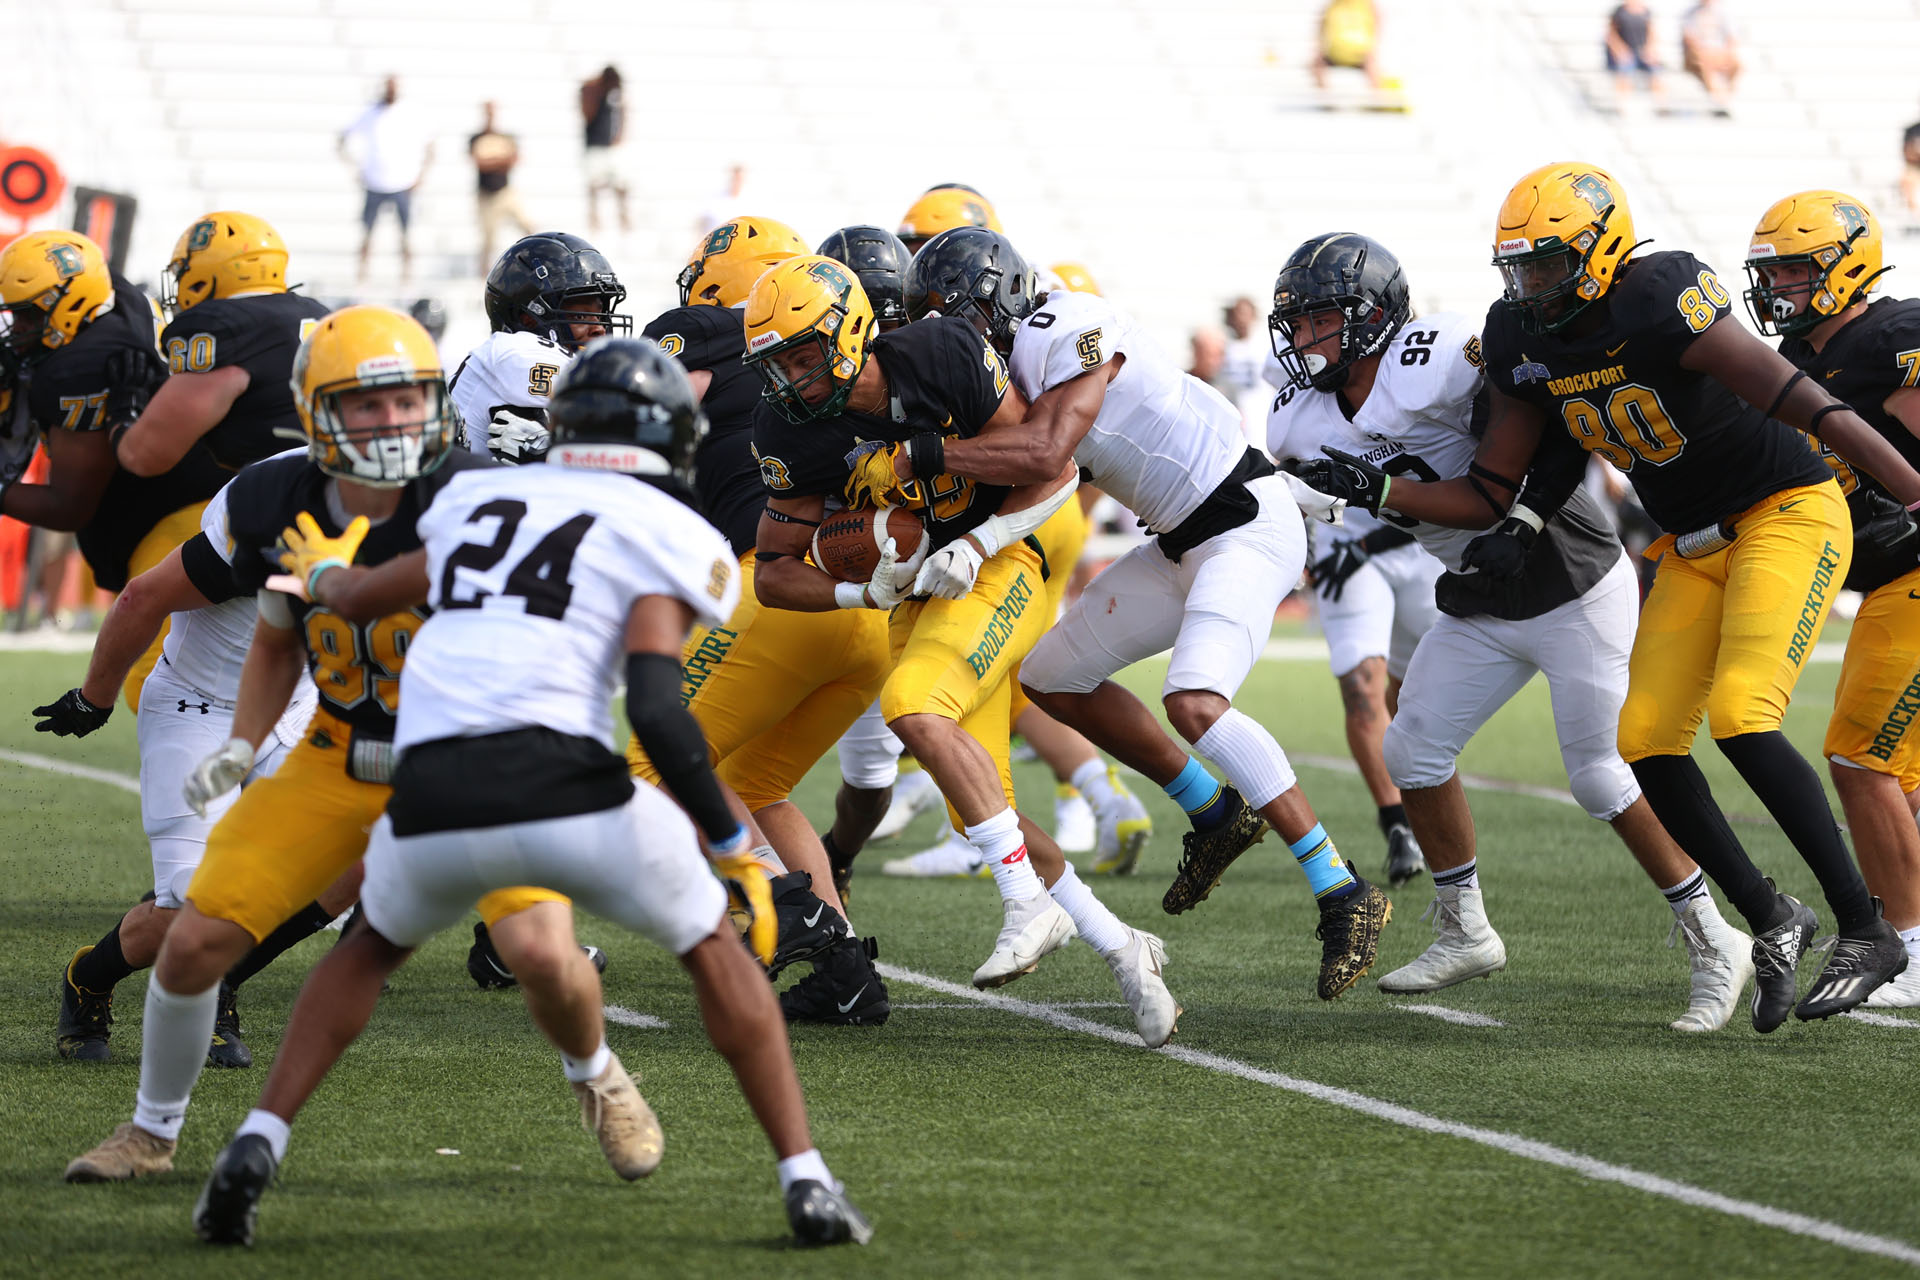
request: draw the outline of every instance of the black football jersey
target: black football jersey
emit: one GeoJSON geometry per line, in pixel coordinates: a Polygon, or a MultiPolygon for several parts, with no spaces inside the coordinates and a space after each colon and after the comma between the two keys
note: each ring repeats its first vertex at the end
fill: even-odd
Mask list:
{"type": "Polygon", "coordinates": [[[1500,391],[1539,407],[1548,418],[1536,466],[1571,448],[1599,454],[1628,475],[1647,513],[1665,532],[1680,533],[1712,525],[1786,488],[1820,483],[1830,474],[1799,433],[1749,405],[1713,377],[1681,367],[1680,357],[1701,333],[1730,314],[1732,298],[1710,269],[1686,252],[1657,252],[1633,260],[1620,270],[1605,298],[1591,309],[1604,321],[1591,333],[1532,334],[1523,329],[1517,309],[1503,299],[1491,305],[1482,335],[1487,377],[1500,391]]]}
{"type": "Polygon", "coordinates": [[[745,351],[744,324],[740,310],[701,305],[670,309],[646,326],[642,335],[657,342],[689,371],[707,370],[712,377],[701,403],[710,428],[696,456],[695,488],[703,513],[727,538],[737,556],[754,547],[757,527],[767,497],[752,450],[753,414],[760,401],[761,380],[742,360],[745,351]]]}
{"type": "Polygon", "coordinates": [[[303,336],[330,312],[324,304],[296,293],[280,293],[208,300],[177,314],[161,335],[161,350],[171,373],[202,372],[229,366],[244,368],[251,378],[246,389],[235,401],[225,418],[202,438],[209,452],[224,466],[235,471],[249,463],[279,453],[304,437],[289,385],[294,358],[303,336]]]}
{"type": "MultiPolygon", "coordinates": [[[[872,339],[872,351],[886,377],[890,404],[887,415],[848,412],[829,420],[795,425],[763,402],[754,418],[754,447],[765,492],[772,497],[823,495],[845,503],[848,483],[859,460],[873,449],[929,431],[971,437],[990,421],[1007,392],[1010,380],[1004,363],[970,322],[961,317],[940,316],[920,321],[872,339]]],[[[918,511],[934,550],[966,534],[996,512],[1010,489],[943,474],[921,484],[926,497],[918,511]]]]}
{"type": "MultiPolygon", "coordinates": [[[[1880,298],[1834,334],[1823,350],[1816,352],[1804,338],[1787,338],[1780,345],[1781,354],[1816,380],[1834,397],[1846,403],[1894,446],[1910,464],[1920,469],[1920,440],[1884,407],[1886,399],[1897,389],[1920,386],[1920,299],[1880,298]]],[[[1862,483],[1875,484],[1816,441],[1814,446],[1832,468],[1843,489],[1851,495],[1862,483]]]]}
{"type": "MultiPolygon", "coordinates": [[[[118,275],[112,277],[115,299],[112,309],[83,327],[74,341],[49,355],[26,374],[29,417],[39,431],[107,432],[123,423],[114,420],[115,402],[125,404],[125,388],[114,387],[108,371],[135,367],[153,390],[166,374],[157,352],[155,312],[150,300],[136,287],[118,275]]],[[[103,493],[94,517],[76,536],[80,548],[100,587],[118,591],[127,584],[129,558],[142,539],[168,514],[213,496],[232,475],[219,467],[207,450],[196,444],[168,473],[143,479],[116,468],[103,493]]]]}
{"type": "MultiPolygon", "coordinates": [[[[325,607],[288,596],[288,602],[304,640],[310,669],[324,707],[359,733],[391,739],[398,705],[399,680],[407,648],[428,613],[420,606],[365,623],[350,623],[325,607]]],[[[252,594],[263,588],[268,577],[282,572],[275,552],[283,533],[302,511],[312,515],[329,537],[343,531],[328,508],[327,477],[307,456],[296,454],[256,463],[234,477],[227,498],[232,573],[236,594],[252,594]]],[[[433,472],[406,485],[394,515],[372,527],[353,558],[356,564],[377,565],[421,546],[415,523],[441,487],[461,471],[495,465],[489,458],[455,448],[433,472]]],[[[189,571],[194,576],[204,567],[196,564],[189,571]]]]}

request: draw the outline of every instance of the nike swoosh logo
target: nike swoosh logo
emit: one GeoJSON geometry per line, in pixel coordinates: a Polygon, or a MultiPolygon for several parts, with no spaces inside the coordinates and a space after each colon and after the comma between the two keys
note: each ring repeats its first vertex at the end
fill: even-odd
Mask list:
{"type": "Polygon", "coordinates": [[[848,1001],[837,1005],[838,1011],[844,1014],[852,1009],[867,989],[868,984],[864,984],[848,1001]]]}
{"type": "Polygon", "coordinates": [[[822,916],[825,908],[824,901],[817,906],[815,912],[810,916],[803,918],[803,925],[808,928],[814,927],[822,916]]]}
{"type": "Polygon", "coordinates": [[[1628,343],[1628,341],[1624,341],[1618,346],[1607,350],[1606,354],[1611,357],[1618,354],[1628,343]]]}
{"type": "Polygon", "coordinates": [[[1801,503],[1805,499],[1798,499],[1783,503],[1778,508],[1780,512],[1786,512],[1790,510],[1801,503]]]}
{"type": "Polygon", "coordinates": [[[1909,599],[1920,600],[1920,593],[1909,591],[1909,599]]]}
{"type": "Polygon", "coordinates": [[[1831,380],[1842,370],[1835,369],[1826,372],[1824,375],[1825,379],[1831,380]]]}

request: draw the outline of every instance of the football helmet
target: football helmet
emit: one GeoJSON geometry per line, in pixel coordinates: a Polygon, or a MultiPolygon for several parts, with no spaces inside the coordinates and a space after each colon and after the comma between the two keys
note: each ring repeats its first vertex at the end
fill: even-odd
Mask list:
{"type": "Polygon", "coordinates": [[[160,283],[161,303],[169,317],[209,299],[245,292],[285,293],[288,249],[274,228],[261,218],[238,211],[214,211],[193,222],[178,238],[160,283]]]}
{"type": "Polygon", "coordinates": [[[1756,225],[1745,264],[1751,285],[1743,296],[1761,334],[1799,336],[1865,299],[1878,277],[1890,268],[1883,264],[1883,240],[1879,223],[1863,203],[1835,190],[1811,190],[1788,196],[1770,207],[1756,225]],[[1776,270],[1791,265],[1805,266],[1805,279],[1777,282],[1776,270]]]}
{"type": "Polygon", "coordinates": [[[1622,187],[1611,175],[1596,166],[1560,161],[1526,174],[1509,192],[1497,216],[1493,263],[1502,272],[1505,298],[1517,307],[1524,327],[1535,333],[1557,332],[1604,294],[1638,242],[1622,187]]]}
{"type": "Polygon", "coordinates": [[[1100,296],[1102,292],[1092,274],[1084,265],[1074,262],[1061,262],[1053,265],[1050,269],[1053,276],[1057,278],[1064,289],[1075,292],[1082,292],[1100,296]]]}
{"type": "Polygon", "coordinates": [[[65,229],[31,233],[12,242],[0,255],[0,308],[7,312],[6,348],[10,359],[22,365],[32,365],[72,342],[88,322],[112,307],[115,289],[100,246],[82,234],[65,229]]]}
{"type": "Polygon", "coordinates": [[[690,381],[680,364],[651,340],[607,337],[590,342],[556,379],[547,414],[553,443],[546,460],[558,465],[636,474],[691,501],[695,454],[708,426],[690,381]]]}
{"type": "Polygon", "coordinates": [[[523,237],[508,248],[489,271],[485,286],[485,308],[494,332],[529,332],[546,338],[571,353],[581,345],[572,332],[575,325],[599,326],[610,334],[631,334],[633,319],[614,310],[628,296],[607,259],[585,239],[566,233],[546,232],[523,237]]]}
{"type": "Polygon", "coordinates": [[[1002,233],[981,227],[964,226],[938,234],[917,252],[906,276],[905,301],[909,318],[917,320],[934,311],[947,315],[964,315],[984,332],[1003,356],[1010,352],[1016,328],[1038,306],[1039,288],[1037,275],[1002,233]]]}
{"type": "Polygon", "coordinates": [[[744,300],[759,277],[773,264],[808,253],[805,243],[790,225],[768,218],[742,216],[720,225],[703,237],[677,278],[681,306],[703,304],[732,307],[744,300]]]}
{"type": "Polygon", "coordinates": [[[792,422],[803,423],[841,414],[868,357],[875,312],[854,272],[829,257],[810,255],[791,258],[770,268],[755,283],[747,299],[744,317],[746,348],[744,360],[760,374],[765,385],[764,398],[792,422]],[[828,392],[823,400],[810,404],[805,393],[824,382],[828,392]]]}
{"type": "Polygon", "coordinates": [[[984,227],[1000,233],[1003,229],[990,202],[972,188],[954,184],[932,188],[917,199],[902,218],[898,234],[910,251],[916,252],[929,240],[943,231],[963,226],[984,227]]]}
{"type": "Polygon", "coordinates": [[[295,355],[290,383],[313,463],[329,476],[376,488],[399,487],[439,466],[454,446],[458,416],[451,404],[436,347],[422,326],[410,317],[377,305],[356,305],[330,313],[309,332],[295,355]],[[424,413],[416,420],[365,425],[350,422],[340,400],[359,391],[418,385],[425,394],[424,413]]]}
{"type": "Polygon", "coordinates": [[[908,322],[904,299],[904,281],[912,256],[898,237],[882,228],[868,225],[855,225],[836,231],[820,244],[817,253],[843,263],[855,272],[874,310],[876,327],[883,333],[908,322]]]}
{"type": "Polygon", "coordinates": [[[1345,386],[1353,363],[1381,352],[1411,314],[1410,290],[1400,263],[1383,245],[1355,233],[1331,233],[1311,238],[1296,248],[1276,277],[1273,308],[1268,318],[1272,349],[1288,378],[1298,388],[1331,392],[1345,386]],[[1298,323],[1311,313],[1333,310],[1340,316],[1338,357],[1330,361],[1318,353],[1308,354],[1299,349],[1302,338],[1309,347],[1315,343],[1298,323]]]}

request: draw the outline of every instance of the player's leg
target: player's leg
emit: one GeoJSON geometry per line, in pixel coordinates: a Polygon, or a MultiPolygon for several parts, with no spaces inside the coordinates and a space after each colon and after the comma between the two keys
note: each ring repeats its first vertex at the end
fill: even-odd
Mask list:
{"type": "Polygon", "coordinates": [[[1143,805],[1084,736],[1053,718],[1034,704],[1016,680],[1012,709],[1013,728],[1024,736],[1056,778],[1055,835],[1064,852],[1094,851],[1091,870],[1102,875],[1131,873],[1152,834],[1152,822],[1143,805]],[[1062,831],[1078,836],[1079,819],[1073,815],[1084,808],[1089,838],[1083,843],[1061,838],[1062,831]]]}
{"type": "MultiPolygon", "coordinates": [[[[1386,686],[1383,697],[1387,718],[1397,715],[1399,695],[1416,646],[1441,616],[1436,603],[1435,584],[1444,569],[1440,562],[1423,548],[1412,546],[1393,550],[1371,561],[1386,577],[1394,592],[1393,621],[1386,662],[1386,686]]],[[[1400,886],[1427,870],[1424,853],[1401,804],[1379,808],[1376,816],[1388,846],[1387,878],[1391,886],[1400,886]]]]}
{"type": "MultiPolygon", "coordinates": [[[[876,696],[841,738],[836,748],[842,783],[836,794],[834,822],[821,839],[834,873],[835,888],[844,902],[848,894],[853,862],[869,841],[878,836],[881,825],[890,818],[896,780],[900,777],[900,742],[887,727],[876,696]]],[[[901,826],[920,810],[909,811],[901,826]]],[[[927,778],[927,791],[938,796],[927,778]]]]}
{"type": "MultiPolygon", "coordinates": [[[[201,518],[208,501],[203,499],[170,513],[163,517],[142,537],[128,557],[127,576],[129,580],[158,565],[171,551],[180,546],[200,531],[201,518]]],[[[170,620],[164,620],[151,643],[135,663],[123,685],[123,697],[128,708],[138,715],[142,707],[142,686],[157,664],[170,627],[170,620]]]]}

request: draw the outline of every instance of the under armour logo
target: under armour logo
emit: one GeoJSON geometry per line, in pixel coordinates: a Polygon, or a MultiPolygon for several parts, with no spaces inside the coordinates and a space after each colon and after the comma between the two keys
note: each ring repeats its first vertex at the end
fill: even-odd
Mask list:
{"type": "Polygon", "coordinates": [[[206,702],[191,704],[182,698],[178,703],[178,711],[184,713],[188,711],[190,706],[196,707],[202,715],[209,714],[210,704],[206,702]]]}

